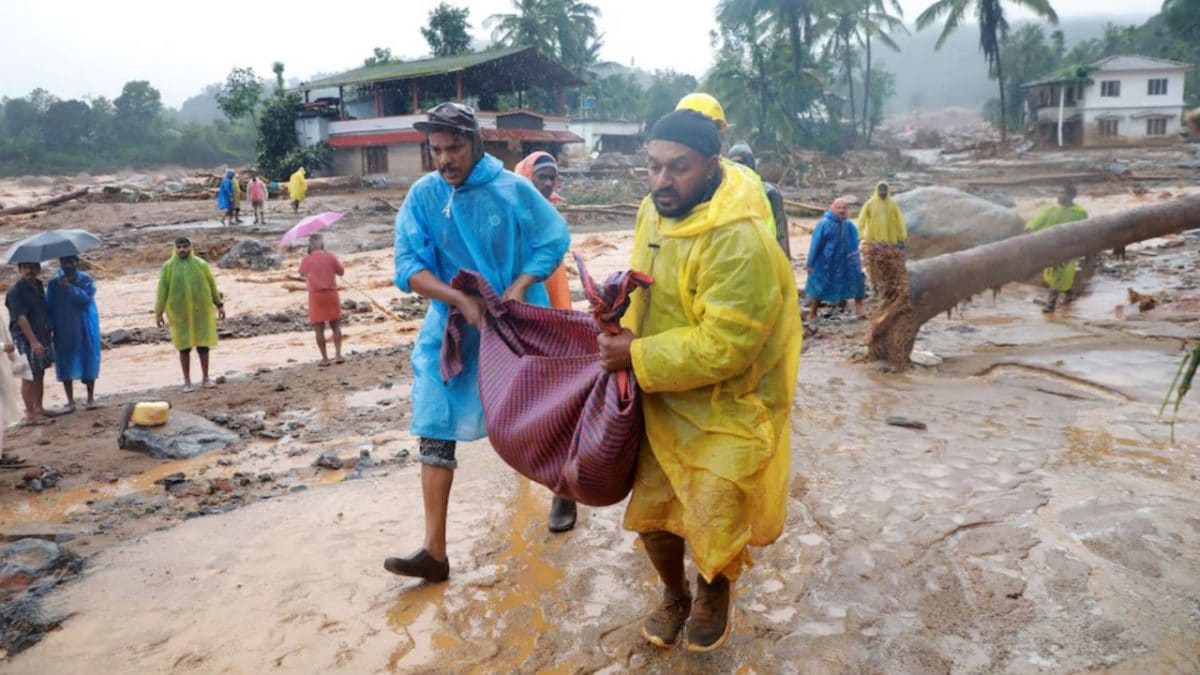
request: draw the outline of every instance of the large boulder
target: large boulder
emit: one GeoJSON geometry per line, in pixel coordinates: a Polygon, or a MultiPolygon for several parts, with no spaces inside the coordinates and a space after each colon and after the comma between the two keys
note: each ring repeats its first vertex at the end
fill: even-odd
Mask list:
{"type": "MultiPolygon", "coordinates": [[[[119,433],[118,444],[121,449],[145,453],[159,459],[182,459],[191,458],[217,450],[221,450],[238,441],[239,437],[204,418],[187,412],[171,410],[167,424],[156,427],[143,427],[128,423],[119,433]]],[[[126,410],[126,416],[132,407],[126,410]]]]}
{"type": "Polygon", "coordinates": [[[1024,220],[1013,211],[993,202],[956,189],[944,187],[923,187],[894,196],[904,215],[909,232],[907,251],[909,259],[919,259],[967,249],[1019,235],[1024,231],[1024,220]]]}
{"type": "Polygon", "coordinates": [[[270,269],[277,269],[281,267],[281,260],[279,254],[269,245],[261,241],[253,239],[242,239],[217,261],[219,267],[229,269],[248,269],[258,271],[264,271],[270,269]]]}

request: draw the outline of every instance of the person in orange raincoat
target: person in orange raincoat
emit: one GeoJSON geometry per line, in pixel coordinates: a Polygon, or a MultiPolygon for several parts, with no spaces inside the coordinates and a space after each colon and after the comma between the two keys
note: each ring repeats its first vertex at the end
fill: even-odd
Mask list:
{"type": "MultiPolygon", "coordinates": [[[[558,163],[552,155],[543,151],[536,151],[526,157],[516,165],[514,173],[530,180],[542,195],[554,205],[565,204],[565,200],[556,191],[558,183],[558,163]]],[[[544,283],[550,298],[551,307],[559,309],[571,309],[570,291],[565,266],[560,265],[544,283]]]]}

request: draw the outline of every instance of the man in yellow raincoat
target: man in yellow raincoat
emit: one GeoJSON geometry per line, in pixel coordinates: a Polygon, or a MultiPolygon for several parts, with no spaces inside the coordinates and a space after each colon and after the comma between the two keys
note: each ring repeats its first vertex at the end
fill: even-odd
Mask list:
{"type": "Polygon", "coordinates": [[[190,240],[185,237],[176,238],[174,255],[161,267],[155,310],[157,326],[168,325],[173,344],[178,351],[184,380],[184,393],[194,391],[190,375],[190,354],[194,347],[197,351],[202,371],[202,383],[206,388],[215,386],[209,375],[209,350],[217,344],[217,318],[225,320],[224,304],[208,264],[193,253],[190,240]]]}
{"type": "Polygon", "coordinates": [[[899,206],[891,197],[889,184],[881,181],[872,195],[863,206],[858,217],[858,224],[861,234],[860,245],[864,266],[877,295],[886,301],[897,296],[899,289],[889,287],[898,277],[887,268],[894,265],[903,265],[903,253],[908,237],[907,227],[899,206]]]}
{"type": "Polygon", "coordinates": [[[689,651],[708,652],[722,645],[732,625],[731,587],[750,558],[747,547],[773,543],[785,524],[790,440],[790,412],[801,345],[796,283],[790,265],[763,221],[769,210],[760,184],[720,161],[720,141],[713,120],[692,110],[670,112],[653,126],[648,144],[650,193],[639,208],[631,268],[654,276],[654,285],[634,294],[620,335],[600,335],[600,360],[609,371],[632,367],[642,392],[645,433],[624,526],[638,533],[665,587],[663,601],[644,623],[643,636],[660,647],[674,646],[690,616],[687,640],[689,651]],[[698,575],[695,604],[684,570],[684,548],[689,546],[698,575]]]}
{"type": "Polygon", "coordinates": [[[289,192],[289,196],[294,213],[297,213],[300,205],[304,199],[307,191],[306,172],[305,168],[301,167],[290,176],[288,186],[289,192]]]}
{"type": "MultiPolygon", "coordinates": [[[[1026,230],[1032,232],[1048,228],[1060,224],[1088,219],[1088,212],[1073,202],[1077,192],[1074,184],[1064,184],[1056,205],[1048,207],[1035,216],[1026,226],[1026,230]]],[[[1047,301],[1043,308],[1043,312],[1050,313],[1055,310],[1059,294],[1065,293],[1064,303],[1070,303],[1073,299],[1073,289],[1076,272],[1076,260],[1070,260],[1058,265],[1046,268],[1043,273],[1043,277],[1050,290],[1047,301]]]]}

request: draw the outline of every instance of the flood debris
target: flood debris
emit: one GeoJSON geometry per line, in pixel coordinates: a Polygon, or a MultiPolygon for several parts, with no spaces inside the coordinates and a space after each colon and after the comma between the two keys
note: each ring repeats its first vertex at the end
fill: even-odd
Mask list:
{"type": "Polygon", "coordinates": [[[924,422],[901,416],[890,416],[885,419],[885,423],[892,426],[917,430],[926,430],[928,426],[924,422]]]}
{"type": "Polygon", "coordinates": [[[185,459],[224,449],[239,440],[238,436],[197,415],[175,409],[165,425],[151,428],[130,424],[119,434],[118,445],[121,449],[144,453],[159,459],[185,459]]]}
{"type": "Polygon", "coordinates": [[[218,261],[217,266],[224,269],[247,269],[257,271],[263,271],[281,268],[281,259],[279,254],[274,248],[262,241],[255,239],[246,238],[240,240],[229,249],[218,261]]]}

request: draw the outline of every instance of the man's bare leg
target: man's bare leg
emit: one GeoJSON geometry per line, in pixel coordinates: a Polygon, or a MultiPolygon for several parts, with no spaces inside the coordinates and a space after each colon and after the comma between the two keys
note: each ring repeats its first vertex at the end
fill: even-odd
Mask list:
{"type": "Polygon", "coordinates": [[[439,561],[447,560],[446,539],[446,529],[449,499],[454,473],[453,469],[423,464],[421,468],[421,474],[425,522],[426,529],[424,547],[432,557],[439,561]]]}
{"type": "Polygon", "coordinates": [[[810,310],[808,318],[809,322],[814,322],[817,320],[817,316],[820,305],[820,301],[814,298],[813,299],[810,306],[810,310]]]}
{"type": "Polygon", "coordinates": [[[46,413],[44,406],[44,375],[34,377],[32,382],[33,386],[34,408],[35,415],[38,417],[45,417],[46,413]]]}
{"type": "Polygon", "coordinates": [[[339,320],[330,321],[335,351],[335,361],[338,363],[343,363],[342,350],[342,336],[340,322],[340,318],[339,320]]]}
{"type": "Polygon", "coordinates": [[[325,325],[323,322],[313,323],[316,342],[321,356],[320,366],[326,366],[330,365],[327,353],[325,333],[325,325]]]}
{"type": "Polygon", "coordinates": [[[179,352],[180,363],[184,381],[184,388],[189,390],[192,386],[190,374],[190,350],[183,350],[179,352]]]}
{"type": "Polygon", "coordinates": [[[856,317],[860,319],[866,318],[863,307],[863,300],[860,298],[855,298],[854,302],[856,317]]]}
{"type": "Polygon", "coordinates": [[[89,407],[94,407],[95,403],[94,394],[95,384],[95,380],[83,380],[86,389],[87,399],[86,405],[89,407]]]}
{"type": "Polygon", "coordinates": [[[25,419],[28,423],[38,420],[37,406],[36,399],[34,395],[34,381],[21,379],[21,393],[26,412],[25,419]]]}
{"type": "Polygon", "coordinates": [[[62,383],[65,396],[67,400],[67,404],[65,410],[67,412],[74,411],[75,405],[73,390],[73,381],[68,380],[63,382],[62,383]]]}
{"type": "Polygon", "coordinates": [[[212,383],[209,377],[209,349],[197,349],[199,361],[201,366],[202,374],[202,383],[206,386],[212,386],[212,383]]]}

